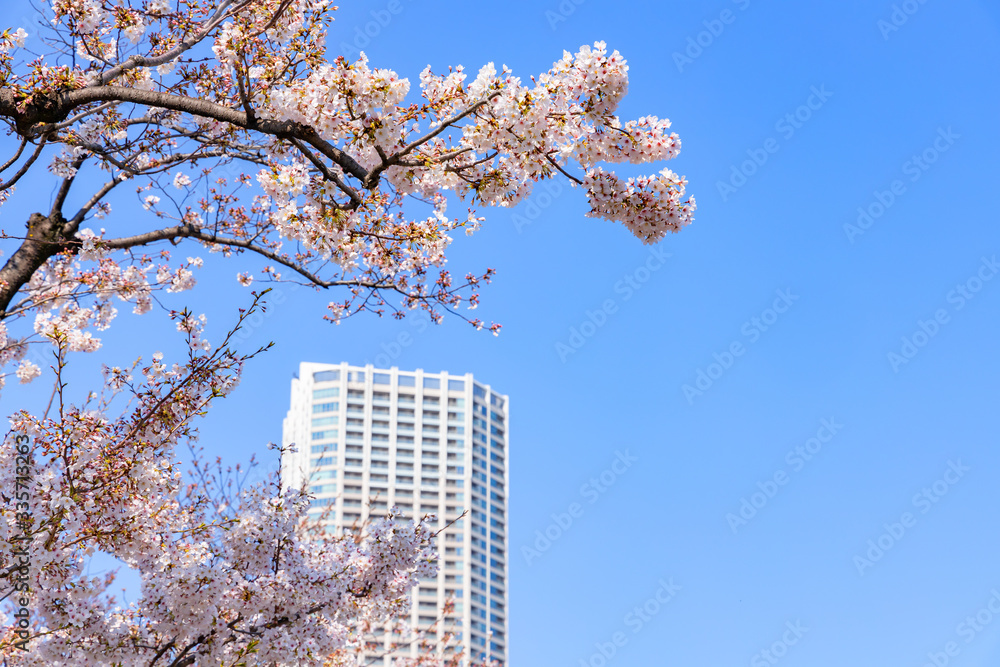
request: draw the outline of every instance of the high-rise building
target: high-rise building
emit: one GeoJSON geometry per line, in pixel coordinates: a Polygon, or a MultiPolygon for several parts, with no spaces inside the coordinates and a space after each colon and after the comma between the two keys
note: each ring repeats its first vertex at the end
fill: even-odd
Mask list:
{"type": "MultiPolygon", "coordinates": [[[[318,515],[329,508],[328,529],[338,533],[397,506],[406,519],[436,514],[438,529],[448,527],[437,539],[441,567],[437,578],[422,580],[414,592],[410,619],[413,627],[426,628],[441,618],[446,600],[455,600],[454,612],[445,617],[445,628],[456,632],[465,655],[475,660],[490,659],[507,664],[507,457],[509,414],[508,398],[467,374],[412,372],[337,364],[302,363],[291,387],[291,407],[284,422],[283,445],[295,444],[297,452],[284,455],[281,478],[285,486],[299,488],[305,481],[314,498],[310,512],[318,515]],[[469,514],[450,526],[466,509],[469,514]]],[[[384,643],[378,653],[392,652],[392,637],[387,633],[375,641],[384,643]]],[[[417,657],[416,645],[390,654],[417,657]]],[[[377,657],[366,664],[383,664],[377,657]]]]}

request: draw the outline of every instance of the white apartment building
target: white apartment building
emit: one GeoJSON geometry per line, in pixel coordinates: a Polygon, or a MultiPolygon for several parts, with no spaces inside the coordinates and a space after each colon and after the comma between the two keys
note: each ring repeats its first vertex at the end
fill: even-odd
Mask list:
{"type": "MultiPolygon", "coordinates": [[[[455,600],[454,612],[445,617],[444,628],[457,632],[466,657],[492,659],[507,665],[507,456],[509,413],[508,397],[473,379],[472,374],[458,375],[334,364],[303,363],[291,384],[291,405],[283,425],[283,445],[295,444],[297,452],[283,456],[281,470],[283,486],[299,488],[305,481],[314,497],[311,514],[331,509],[329,529],[338,532],[396,505],[407,519],[435,513],[439,530],[468,510],[469,514],[439,535],[440,573],[414,589],[411,615],[412,627],[426,628],[441,618],[446,600],[455,600]]],[[[391,634],[377,635],[373,656],[387,654],[417,657],[417,646],[393,650],[391,634]]],[[[365,664],[388,665],[389,658],[372,657],[365,664]]]]}

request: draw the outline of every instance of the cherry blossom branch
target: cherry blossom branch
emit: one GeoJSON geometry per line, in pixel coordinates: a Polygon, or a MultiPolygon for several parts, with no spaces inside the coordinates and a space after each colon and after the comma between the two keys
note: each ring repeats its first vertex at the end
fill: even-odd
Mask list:
{"type": "Polygon", "coordinates": [[[301,141],[293,137],[288,140],[318,169],[319,169],[326,179],[332,182],[351,199],[352,208],[357,208],[362,204],[362,200],[358,192],[346,184],[338,175],[328,168],[325,164],[303,145],[301,141]]]}
{"type": "Polygon", "coordinates": [[[365,187],[369,189],[376,187],[381,173],[387,168],[396,164],[402,159],[417,148],[425,144],[439,135],[451,126],[472,114],[501,94],[503,91],[495,91],[483,99],[473,104],[463,111],[443,121],[436,129],[413,141],[399,151],[387,158],[383,157],[382,164],[372,170],[364,180],[365,187]]]}
{"type": "MultiPolygon", "coordinates": [[[[202,30],[196,33],[191,37],[182,41],[178,46],[158,56],[150,56],[133,55],[123,62],[104,73],[92,83],[90,87],[105,86],[128,71],[140,67],[154,67],[168,63],[192,48],[205,38],[227,18],[227,11],[234,0],[222,0],[213,15],[206,23],[202,30]]],[[[241,7],[248,5],[253,0],[246,0],[241,7]]]]}

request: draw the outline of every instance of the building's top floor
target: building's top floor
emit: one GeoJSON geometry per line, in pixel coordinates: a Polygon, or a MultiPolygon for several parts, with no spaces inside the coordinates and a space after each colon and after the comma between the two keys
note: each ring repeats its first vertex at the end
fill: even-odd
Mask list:
{"type": "Polygon", "coordinates": [[[355,390],[365,389],[375,398],[390,399],[394,397],[421,394],[426,396],[463,395],[469,394],[494,408],[506,412],[509,396],[493,391],[490,385],[477,382],[471,373],[459,375],[446,372],[432,373],[419,369],[411,371],[401,370],[397,367],[377,368],[370,364],[365,366],[354,366],[344,362],[337,364],[327,364],[303,361],[292,381],[292,394],[336,384],[355,390]]]}

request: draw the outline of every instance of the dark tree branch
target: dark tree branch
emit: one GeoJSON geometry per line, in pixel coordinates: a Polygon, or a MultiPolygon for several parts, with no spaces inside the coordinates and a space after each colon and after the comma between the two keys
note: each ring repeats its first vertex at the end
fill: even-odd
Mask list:
{"type": "Polygon", "coordinates": [[[272,251],[247,241],[225,237],[204,231],[193,226],[175,226],[128,237],[104,240],[100,242],[100,246],[111,249],[123,249],[151,244],[160,241],[174,241],[185,238],[190,238],[213,244],[235,247],[256,253],[295,271],[314,284],[324,288],[353,285],[357,286],[386,287],[390,286],[377,283],[364,284],[359,281],[325,281],[302,266],[272,251]]]}
{"type": "Polygon", "coordinates": [[[0,322],[8,316],[7,308],[16,293],[46,261],[60,251],[64,239],[62,233],[65,222],[60,215],[52,216],[45,216],[39,213],[32,213],[27,224],[27,238],[0,270],[0,322]]]}
{"type": "MultiPolygon", "coordinates": [[[[28,159],[10,180],[0,184],[0,191],[6,190],[18,182],[27,172],[40,155],[47,139],[47,135],[43,135],[36,148],[28,159]]],[[[28,140],[24,137],[23,141],[28,140]]],[[[18,156],[21,152],[19,149],[18,156]]]]}
{"type": "Polygon", "coordinates": [[[350,197],[353,209],[359,207],[362,202],[360,195],[352,188],[345,183],[318,158],[309,150],[305,147],[301,141],[293,137],[290,142],[319,169],[326,179],[333,182],[346,194],[350,197]]]}
{"type": "Polygon", "coordinates": [[[9,89],[0,90],[0,115],[13,119],[20,134],[30,137],[48,129],[48,124],[62,122],[75,108],[95,102],[124,102],[167,109],[222,122],[241,128],[283,138],[297,137],[308,143],[335,162],[346,172],[364,182],[369,178],[369,172],[351,156],[321,138],[313,128],[289,121],[251,120],[245,112],[209,101],[160,92],[113,86],[91,87],[41,97],[30,102],[23,111],[18,110],[13,91],[9,89]]]}
{"type": "Polygon", "coordinates": [[[0,167],[0,173],[4,172],[19,159],[27,143],[27,138],[22,137],[18,148],[14,156],[11,158],[0,167]]]}

